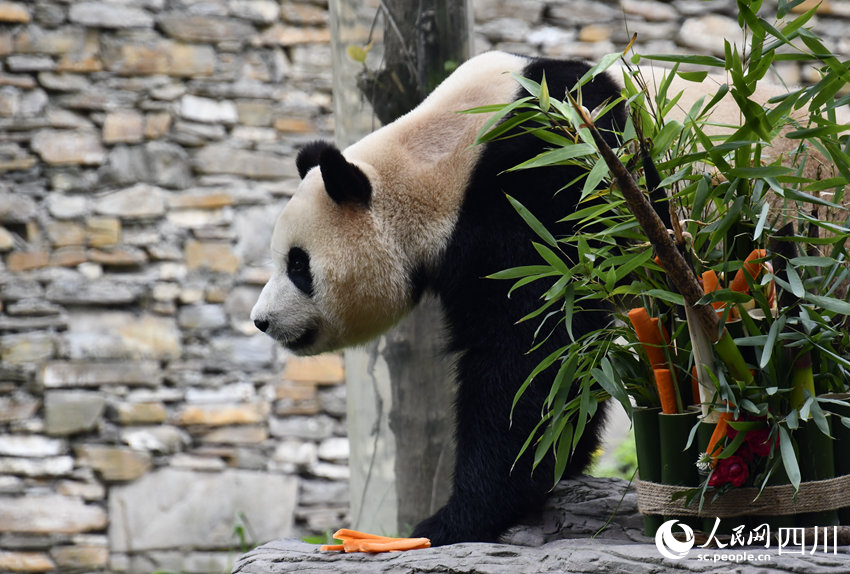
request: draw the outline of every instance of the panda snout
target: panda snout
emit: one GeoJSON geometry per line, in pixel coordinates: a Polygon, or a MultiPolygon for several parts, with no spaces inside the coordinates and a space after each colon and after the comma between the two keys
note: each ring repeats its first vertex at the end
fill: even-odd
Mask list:
{"type": "Polygon", "coordinates": [[[255,319],[254,324],[258,330],[259,329],[262,332],[266,332],[269,327],[269,322],[268,320],[260,319],[255,319]]]}

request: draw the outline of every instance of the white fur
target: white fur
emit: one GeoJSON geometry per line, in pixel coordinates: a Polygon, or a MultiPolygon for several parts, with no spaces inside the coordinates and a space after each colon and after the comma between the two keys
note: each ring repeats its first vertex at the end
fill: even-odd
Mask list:
{"type": "Polygon", "coordinates": [[[490,52],[467,61],[414,110],[345,149],[343,155],[367,174],[373,190],[370,209],[335,204],[325,191],[319,168],[311,169],[279,217],[271,241],[277,268],[252,311],[251,318],[270,321],[269,334],[286,345],[310,327],[319,329],[315,344],[299,352],[312,354],[364,342],[380,334],[404,316],[414,304],[409,277],[414,267],[437,265],[454,227],[465,189],[481,148],[470,144],[491,114],[458,114],[463,110],[491,104],[512,102],[519,88],[508,72],[520,73],[529,60],[504,53],[490,52]],[[286,276],[286,254],[293,245],[309,252],[315,293],[312,299],[300,292],[286,276]]]}

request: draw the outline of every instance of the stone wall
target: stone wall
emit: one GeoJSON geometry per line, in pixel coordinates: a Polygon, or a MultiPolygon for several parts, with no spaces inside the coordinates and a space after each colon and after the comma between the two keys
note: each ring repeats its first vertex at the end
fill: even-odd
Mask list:
{"type": "MultiPolygon", "coordinates": [[[[344,524],[348,505],[343,372],[337,356],[293,359],[254,329],[247,315],[269,272],[267,245],[275,215],[298,184],[293,155],[305,140],[332,136],[330,55],[327,7],[324,0],[114,0],[106,1],[0,1],[0,571],[224,571],[240,547],[236,527],[252,541],[320,533],[344,524]]],[[[493,47],[524,53],[592,58],[623,47],[632,31],[644,52],[719,51],[724,37],[735,37],[733,0],[621,1],[475,0],[477,52],[493,47]]],[[[815,24],[829,47],[847,57],[850,2],[833,0],[815,24]]],[[[812,78],[810,68],[786,63],[781,70],[787,82],[812,78]]]]}

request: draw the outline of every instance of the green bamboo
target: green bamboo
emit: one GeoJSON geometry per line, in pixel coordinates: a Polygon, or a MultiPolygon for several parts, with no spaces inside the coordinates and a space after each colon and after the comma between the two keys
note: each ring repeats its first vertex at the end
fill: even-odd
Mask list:
{"type": "Polygon", "coordinates": [[[811,396],[815,396],[815,390],[811,356],[808,352],[795,362],[792,372],[792,381],[791,402],[793,407],[797,409],[801,408],[806,400],[805,391],[807,391],[811,396]]]}
{"type": "Polygon", "coordinates": [[[726,366],[734,380],[749,384],[753,382],[753,376],[740,351],[728,330],[724,330],[720,338],[715,342],[714,347],[718,356],[726,366]]]}
{"type": "MultiPolygon", "coordinates": [[[[798,458],[802,481],[824,480],[835,477],[835,461],[833,447],[833,440],[828,436],[822,433],[813,420],[802,422],[796,433],[798,449],[798,458]]],[[[831,526],[839,524],[838,510],[829,510],[820,512],[805,513],[797,515],[797,526],[831,526]]],[[[827,414],[827,420],[830,427],[832,416],[827,414]]]]}
{"type": "MultiPolygon", "coordinates": [[[[691,411],[684,413],[658,415],[660,455],[661,463],[661,483],[694,488],[699,485],[699,476],[696,465],[699,452],[696,439],[687,449],[686,445],[692,429],[697,422],[699,413],[695,411],[691,411]]],[[[701,527],[701,519],[694,517],[673,517],[696,528],[701,527]]]]}
{"type": "MultiPolygon", "coordinates": [[[[835,469],[835,476],[841,476],[850,474],[850,429],[841,422],[838,418],[834,418],[832,426],[832,435],[835,439],[833,445],[833,449],[835,469]]],[[[831,403],[824,403],[824,408],[838,417],[850,417],[850,405],[839,405],[831,403]]],[[[850,505],[838,510],[840,523],[843,525],[850,525],[850,505]]],[[[847,401],[850,400],[850,395],[846,394],[827,395],[828,398],[847,401]]]]}
{"type": "MultiPolygon", "coordinates": [[[[633,419],[636,453],[640,480],[661,483],[661,464],[659,442],[659,429],[658,416],[661,411],[659,407],[635,407],[633,411],[633,419]]],[[[663,517],[659,515],[644,515],[644,534],[653,538],[657,530],[663,522],[663,517]]]]}

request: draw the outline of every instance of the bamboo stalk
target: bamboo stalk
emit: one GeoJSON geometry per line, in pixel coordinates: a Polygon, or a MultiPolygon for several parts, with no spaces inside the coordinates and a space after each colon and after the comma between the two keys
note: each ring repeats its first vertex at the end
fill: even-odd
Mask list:
{"type": "Polygon", "coordinates": [[[604,139],[584,109],[568,94],[572,105],[590,132],[602,157],[611,170],[631,211],[651,242],[666,272],[678,291],[683,295],[686,305],[692,307],[699,324],[711,342],[716,342],[721,336],[721,327],[716,313],[711,305],[698,305],[697,302],[704,294],[699,282],[673,241],[659,216],[628,171],[604,139]]]}

